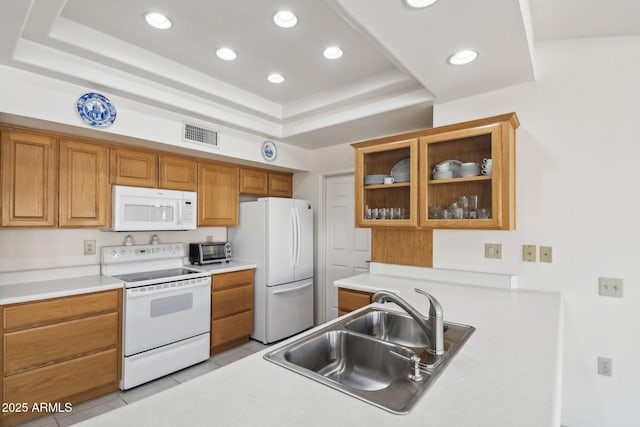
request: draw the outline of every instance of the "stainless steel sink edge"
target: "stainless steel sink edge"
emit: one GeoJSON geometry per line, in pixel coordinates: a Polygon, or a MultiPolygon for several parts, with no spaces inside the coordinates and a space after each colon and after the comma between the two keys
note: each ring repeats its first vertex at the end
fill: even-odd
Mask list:
{"type": "Polygon", "coordinates": [[[449,322],[444,322],[447,326],[451,325],[460,328],[464,332],[457,343],[447,342],[448,346],[446,354],[429,363],[420,363],[420,371],[426,379],[417,383],[409,380],[409,364],[407,360],[407,370],[384,389],[373,391],[356,389],[310,370],[289,361],[284,358],[287,354],[332,331],[340,331],[360,337],[367,340],[371,340],[387,347],[394,348],[403,353],[409,352],[416,355],[416,348],[405,346],[352,330],[345,327],[347,323],[373,312],[391,313],[398,316],[406,316],[402,313],[377,307],[371,307],[355,312],[339,320],[267,353],[262,357],[266,360],[367,403],[397,415],[407,415],[414,406],[442,373],[446,367],[475,330],[475,327],[449,322]],[[393,399],[399,395],[406,397],[403,402],[398,402],[393,399]]]}

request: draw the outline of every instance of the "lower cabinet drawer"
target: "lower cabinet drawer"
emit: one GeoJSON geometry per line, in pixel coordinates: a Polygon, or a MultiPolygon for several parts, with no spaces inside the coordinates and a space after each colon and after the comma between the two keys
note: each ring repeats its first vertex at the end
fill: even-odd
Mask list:
{"type": "Polygon", "coordinates": [[[212,322],[212,327],[211,336],[212,334],[211,344],[212,348],[230,341],[249,336],[253,331],[253,311],[247,311],[223,318],[212,322]]]}
{"type": "Polygon", "coordinates": [[[253,306],[254,297],[253,290],[253,286],[249,285],[220,291],[216,291],[212,293],[212,319],[216,320],[230,315],[236,313],[251,310],[253,306]]]}
{"type": "Polygon", "coordinates": [[[66,360],[77,356],[110,348],[116,348],[118,339],[118,313],[109,313],[103,315],[82,319],[10,333],[4,334],[4,352],[5,362],[4,369],[5,375],[66,360]]]}
{"type": "Polygon", "coordinates": [[[338,308],[339,312],[349,312],[365,306],[370,304],[371,302],[372,293],[339,288],[338,293],[338,308]]]}
{"type": "Polygon", "coordinates": [[[38,402],[64,403],[82,400],[82,394],[97,388],[113,386],[113,390],[118,389],[119,375],[118,369],[119,363],[119,355],[117,349],[111,349],[106,351],[90,355],[49,366],[5,377],[3,381],[3,402],[28,403],[29,407],[38,402]]]}
{"type": "Polygon", "coordinates": [[[56,323],[75,318],[85,317],[89,315],[117,311],[121,300],[120,294],[118,290],[93,293],[45,300],[11,305],[3,307],[3,328],[5,332],[13,330],[30,328],[43,325],[56,323]]]}

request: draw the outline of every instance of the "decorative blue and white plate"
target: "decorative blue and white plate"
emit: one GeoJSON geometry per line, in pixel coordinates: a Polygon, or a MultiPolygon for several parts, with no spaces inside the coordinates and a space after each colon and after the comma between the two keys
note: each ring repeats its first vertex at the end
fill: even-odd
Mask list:
{"type": "Polygon", "coordinates": [[[263,143],[262,148],[262,155],[265,160],[269,162],[273,161],[276,159],[277,155],[277,149],[275,144],[271,141],[268,140],[263,143]]]}
{"type": "Polygon", "coordinates": [[[107,127],[113,124],[117,115],[115,106],[104,96],[100,94],[91,92],[83,95],[78,99],[76,107],[81,118],[90,125],[96,127],[107,127]]]}

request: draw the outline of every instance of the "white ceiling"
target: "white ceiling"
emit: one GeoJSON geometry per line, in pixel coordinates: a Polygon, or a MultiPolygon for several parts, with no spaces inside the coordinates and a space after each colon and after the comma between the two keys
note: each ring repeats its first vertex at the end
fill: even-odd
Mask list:
{"type": "Polygon", "coordinates": [[[431,105],[535,79],[534,51],[536,42],[570,38],[639,35],[640,2],[633,0],[527,0],[442,0],[427,9],[411,10],[398,0],[109,0],[2,0],[0,7],[0,62],[138,101],[155,105],[198,119],[246,131],[307,148],[314,148],[431,126],[431,105]],[[481,52],[478,60],[467,66],[450,66],[445,59],[460,48],[472,48],[481,52]],[[169,16],[174,25],[167,31],[154,30],[144,22],[144,12],[157,10],[169,16]],[[295,28],[281,29],[272,23],[272,13],[285,7],[295,13],[299,21],[295,28]],[[214,51],[221,46],[232,47],[239,56],[235,62],[220,61],[214,51]],[[321,56],[324,47],[339,44],[345,55],[332,62],[321,56]],[[277,86],[265,79],[272,72],[282,73],[287,81],[277,86]]]}

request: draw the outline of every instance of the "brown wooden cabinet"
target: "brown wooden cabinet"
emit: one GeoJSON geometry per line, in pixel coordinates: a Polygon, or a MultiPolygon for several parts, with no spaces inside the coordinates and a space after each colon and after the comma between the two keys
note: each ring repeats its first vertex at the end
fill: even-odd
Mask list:
{"type": "Polygon", "coordinates": [[[420,138],[420,181],[422,185],[420,192],[420,226],[428,228],[477,229],[500,229],[507,230],[515,228],[515,131],[519,125],[516,113],[503,115],[436,128],[426,131],[420,138]],[[432,172],[436,165],[453,159],[482,165],[484,159],[492,159],[492,173],[488,175],[454,177],[449,179],[434,179],[432,172]],[[438,213],[458,203],[462,196],[468,199],[473,196],[478,198],[478,206],[468,215],[466,211],[463,218],[446,218],[438,213]]]}
{"type": "Polygon", "coordinates": [[[353,144],[356,156],[356,195],[355,218],[357,226],[377,228],[474,229],[515,229],[515,131],[519,125],[516,113],[502,115],[353,144]],[[434,179],[433,172],[437,165],[455,160],[456,165],[477,163],[481,165],[484,159],[492,159],[492,172],[488,175],[459,176],[459,172],[450,178],[434,179]],[[409,180],[385,184],[381,182],[383,176],[397,176],[394,170],[399,167],[400,162],[406,162],[405,168],[410,170],[409,180]],[[477,196],[478,206],[455,211],[457,218],[451,213],[463,203],[463,196],[469,201],[477,196]],[[400,207],[408,216],[399,215],[389,210],[400,207]]]}
{"type": "Polygon", "coordinates": [[[269,172],[269,185],[268,183],[269,191],[268,190],[269,196],[276,197],[280,197],[291,198],[293,194],[293,189],[292,174],[287,174],[281,173],[269,172]]]}
{"type": "Polygon", "coordinates": [[[248,168],[241,168],[239,170],[239,190],[240,194],[246,194],[262,196],[268,196],[269,192],[269,173],[263,170],[248,168]]]}
{"type": "Polygon", "coordinates": [[[239,175],[239,190],[240,194],[246,194],[260,196],[266,196],[292,198],[293,190],[292,174],[288,173],[280,173],[260,169],[246,168],[240,168],[239,175]]]}
{"type": "Polygon", "coordinates": [[[188,191],[197,191],[197,162],[192,159],[171,155],[159,154],[159,187],[165,189],[188,191]]]}
{"type": "Polygon", "coordinates": [[[211,333],[211,355],[216,354],[242,344],[247,341],[253,330],[254,284],[254,269],[237,271],[212,275],[212,285],[211,302],[212,310],[211,333]]]}
{"type": "Polygon", "coordinates": [[[338,288],[338,315],[341,316],[362,307],[370,304],[373,293],[342,288],[338,288]]]}
{"type": "Polygon", "coordinates": [[[110,160],[110,180],[112,184],[154,188],[158,187],[158,154],[153,152],[118,147],[111,149],[110,160]]]}
{"type": "MultiPolygon", "coordinates": [[[[0,306],[2,349],[2,387],[0,391],[1,402],[26,403],[30,409],[34,403],[45,402],[78,403],[118,389],[121,363],[121,310],[122,290],[115,290],[23,303],[0,306]]],[[[29,411],[25,413],[3,411],[0,420],[0,425],[9,425],[45,414],[29,411]]]]}
{"type": "Polygon", "coordinates": [[[238,226],[238,167],[226,164],[213,162],[198,162],[198,226],[238,226]]]}
{"type": "Polygon", "coordinates": [[[70,140],[61,140],[60,144],[59,183],[59,227],[88,227],[105,228],[110,226],[111,188],[109,184],[108,173],[109,156],[108,148],[102,145],[70,140]]]}
{"type": "Polygon", "coordinates": [[[405,138],[401,136],[353,144],[356,151],[355,179],[356,183],[355,221],[357,227],[416,227],[418,222],[418,138],[405,138]],[[401,169],[402,173],[397,175],[399,181],[389,184],[383,184],[384,177],[390,177],[395,171],[401,169]]]}
{"type": "Polygon", "coordinates": [[[2,162],[1,185],[2,189],[2,226],[23,227],[53,227],[57,224],[58,156],[58,143],[56,139],[45,135],[20,131],[8,130],[2,130],[2,137],[0,151],[2,162]]]}

